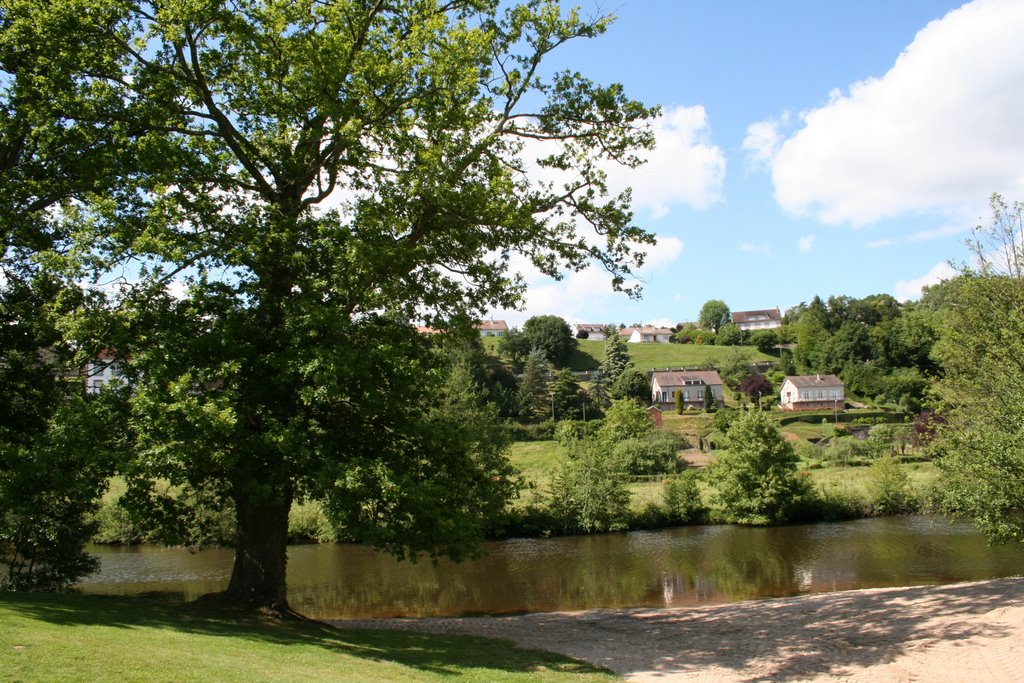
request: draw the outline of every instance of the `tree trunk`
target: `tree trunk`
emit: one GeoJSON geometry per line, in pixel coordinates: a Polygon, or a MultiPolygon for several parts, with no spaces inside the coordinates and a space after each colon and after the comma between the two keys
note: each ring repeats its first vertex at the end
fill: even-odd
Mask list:
{"type": "Polygon", "coordinates": [[[286,555],[288,516],[291,504],[291,495],[287,495],[286,500],[269,502],[262,501],[256,502],[241,496],[236,498],[237,526],[237,542],[233,569],[227,592],[228,598],[234,602],[253,608],[265,608],[280,612],[289,612],[286,594],[286,555]]]}

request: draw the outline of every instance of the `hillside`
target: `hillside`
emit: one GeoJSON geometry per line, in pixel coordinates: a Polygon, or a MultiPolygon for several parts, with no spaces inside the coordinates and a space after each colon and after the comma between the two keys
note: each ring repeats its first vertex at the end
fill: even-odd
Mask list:
{"type": "MultiPolygon", "coordinates": [[[[721,364],[725,359],[738,350],[750,356],[750,362],[778,360],[773,357],[765,354],[750,346],[732,347],[683,344],[631,343],[627,345],[631,359],[635,367],[642,369],[676,367],[701,367],[721,364]]],[[[579,347],[570,362],[570,367],[574,370],[583,370],[594,369],[599,366],[604,354],[604,341],[579,340],[579,347]]]]}

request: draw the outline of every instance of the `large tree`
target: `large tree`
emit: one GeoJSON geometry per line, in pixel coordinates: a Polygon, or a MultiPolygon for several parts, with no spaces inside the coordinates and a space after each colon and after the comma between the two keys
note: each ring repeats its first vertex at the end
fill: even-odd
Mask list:
{"type": "Polygon", "coordinates": [[[481,317],[487,309],[518,305],[525,284],[509,266],[520,254],[549,276],[597,261],[621,288],[636,261],[631,245],[651,238],[631,223],[627,194],[609,198],[601,163],[638,164],[635,152],[652,144],[646,121],[657,112],[627,99],[619,86],[602,87],[573,72],[547,73],[544,58],[567,41],[601,34],[609,19],[586,20],[543,0],[512,6],[491,0],[339,0],[164,2],[80,0],[58,3],[0,0],[4,62],[30,74],[18,96],[48,109],[31,123],[39,140],[61,139],[60,154],[37,153],[39,164],[70,158],[79,178],[103,177],[110,191],[85,192],[39,219],[69,227],[67,249],[44,255],[48,266],[108,287],[110,312],[99,320],[83,313],[62,325],[81,347],[115,349],[135,387],[130,400],[136,457],[125,469],[128,504],[172,522],[179,501],[161,494],[157,481],[226,501],[237,513],[238,537],[228,596],[250,605],[285,608],[286,525],[290,503],[301,497],[322,499],[335,522],[363,539],[398,552],[463,554],[481,534],[479,520],[509,495],[507,463],[469,428],[484,421],[433,409],[444,383],[429,342],[403,322],[424,317],[428,324],[481,317]],[[544,168],[562,180],[541,182],[526,177],[527,167],[544,168]],[[67,57],[85,44],[92,59],[77,61],[67,57]]]}
{"type": "Polygon", "coordinates": [[[536,349],[543,351],[548,361],[554,366],[560,368],[567,365],[573,352],[578,348],[578,343],[567,322],[562,317],[551,315],[543,315],[530,317],[523,325],[522,334],[531,350],[536,349]]]}
{"type": "Polygon", "coordinates": [[[999,196],[992,196],[993,218],[991,224],[977,227],[971,244],[976,258],[975,265],[963,267],[961,276],[950,282],[947,294],[950,308],[936,352],[946,373],[939,390],[946,403],[935,446],[938,451],[946,511],[970,519],[994,541],[1024,540],[1024,247],[1021,242],[1021,232],[1024,227],[1024,203],[1009,205],[999,196]]]}

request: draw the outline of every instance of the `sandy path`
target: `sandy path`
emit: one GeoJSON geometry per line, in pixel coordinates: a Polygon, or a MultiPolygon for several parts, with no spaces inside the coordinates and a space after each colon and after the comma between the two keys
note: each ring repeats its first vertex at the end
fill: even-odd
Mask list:
{"type": "Polygon", "coordinates": [[[781,681],[948,682],[981,683],[1024,682],[1024,579],[1005,579],[954,585],[838,592],[695,608],[599,610],[571,613],[545,613],[486,618],[350,620],[332,622],[343,627],[395,628],[434,632],[462,633],[511,640],[523,647],[553,651],[603,666],[631,679],[646,681],[781,681]]]}

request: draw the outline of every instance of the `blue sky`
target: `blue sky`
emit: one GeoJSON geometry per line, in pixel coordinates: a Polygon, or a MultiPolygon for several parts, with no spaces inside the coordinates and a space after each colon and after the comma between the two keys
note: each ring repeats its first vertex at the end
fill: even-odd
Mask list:
{"type": "Polygon", "coordinates": [[[971,3],[913,0],[887,2],[620,0],[618,4],[583,2],[583,11],[613,13],[618,19],[603,37],[569,46],[556,54],[552,69],[574,68],[600,83],[621,82],[631,97],[664,107],[657,125],[659,145],[646,168],[612,174],[612,185],[633,187],[636,222],[660,238],[642,273],[644,299],[635,302],[611,291],[607,276],[593,269],[553,282],[523,270],[531,285],[524,311],[494,311],[492,315],[517,325],[531,315],[556,314],[574,322],[669,323],[694,319],[706,299],[722,299],[734,310],[792,306],[815,296],[891,293],[901,299],[918,298],[920,287],[950,273],[946,261],[968,258],[963,243],[971,227],[988,218],[988,196],[998,191],[1008,199],[1024,199],[1024,1],[982,0],[971,3]]]}

